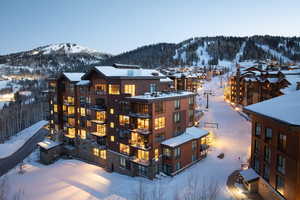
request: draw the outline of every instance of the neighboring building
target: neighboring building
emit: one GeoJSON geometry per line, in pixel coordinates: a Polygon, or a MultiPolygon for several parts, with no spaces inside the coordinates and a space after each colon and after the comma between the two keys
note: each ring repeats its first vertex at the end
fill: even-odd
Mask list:
{"type": "Polygon", "coordinates": [[[243,111],[250,115],[252,122],[252,133],[251,156],[251,166],[261,178],[254,184],[258,184],[257,191],[265,199],[278,200],[276,199],[296,200],[300,200],[300,126],[300,91],[295,91],[295,92],[245,107],[243,111]]]}
{"type": "Polygon", "coordinates": [[[274,72],[270,72],[266,71],[253,67],[248,68],[241,71],[239,67],[238,68],[236,74],[230,78],[228,87],[230,88],[225,95],[230,102],[240,105],[246,106],[279,96],[283,94],[281,91],[284,88],[288,87],[290,84],[285,77],[285,75],[280,71],[274,72]]]}
{"type": "Polygon", "coordinates": [[[184,73],[177,73],[173,75],[168,76],[173,80],[174,84],[175,90],[182,90],[194,92],[197,92],[197,88],[198,90],[201,86],[202,88],[203,81],[202,76],[194,75],[187,75],[184,73]]]}
{"type": "MultiPolygon", "coordinates": [[[[132,176],[144,176],[152,179],[158,172],[162,171],[163,164],[161,143],[184,133],[195,124],[195,93],[186,91],[175,91],[172,87],[172,81],[162,74],[155,70],[141,69],[137,67],[118,64],[113,66],[95,67],[85,74],[79,73],[63,73],[56,79],[49,82],[53,96],[50,101],[52,118],[50,127],[54,137],[63,142],[63,153],[89,161],[105,168],[109,171],[114,171],[132,176]]],[[[188,160],[189,164],[204,157],[205,138],[208,134],[200,135],[204,131],[196,128],[191,131],[196,135],[202,136],[196,139],[204,138],[198,143],[196,160],[188,160]]],[[[195,153],[192,148],[188,151],[189,141],[185,141],[180,145],[187,145],[185,153],[191,157],[195,153]]],[[[182,168],[187,167],[185,162],[182,168]]]]}

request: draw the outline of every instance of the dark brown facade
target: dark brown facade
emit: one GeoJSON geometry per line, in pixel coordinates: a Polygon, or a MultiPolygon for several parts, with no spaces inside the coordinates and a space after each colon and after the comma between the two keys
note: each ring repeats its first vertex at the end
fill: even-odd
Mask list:
{"type": "Polygon", "coordinates": [[[152,179],[162,168],[162,157],[161,142],[184,133],[187,127],[193,126],[195,122],[194,112],[195,104],[195,94],[191,92],[181,92],[171,91],[173,89],[169,83],[161,80],[164,76],[155,72],[147,73],[138,71],[142,69],[125,69],[119,68],[110,68],[116,72],[111,75],[101,68],[95,68],[85,74],[79,74],[65,73],[53,81],[49,83],[53,92],[50,103],[52,112],[51,129],[54,138],[58,138],[64,143],[64,147],[69,154],[99,165],[105,168],[109,171],[114,171],[132,176],[144,176],[152,179]],[[137,73],[137,76],[127,75],[128,72],[133,73],[137,73]],[[119,72],[122,76],[116,76],[119,72]]]}
{"type": "Polygon", "coordinates": [[[263,180],[259,184],[259,193],[266,199],[280,199],[283,197],[288,200],[300,200],[300,169],[299,165],[300,161],[300,127],[289,124],[246,110],[251,115],[252,123],[251,161],[251,167],[260,175],[263,180]]]}

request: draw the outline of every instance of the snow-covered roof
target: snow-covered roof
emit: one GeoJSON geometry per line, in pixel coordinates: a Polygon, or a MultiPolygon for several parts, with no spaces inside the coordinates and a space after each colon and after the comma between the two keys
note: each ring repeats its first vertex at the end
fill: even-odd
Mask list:
{"type": "Polygon", "coordinates": [[[136,69],[118,68],[110,66],[99,66],[94,68],[96,69],[96,70],[108,77],[142,77],[153,78],[157,77],[158,78],[156,79],[165,77],[166,76],[156,70],[148,69],[136,69]]]}
{"type": "Polygon", "coordinates": [[[152,94],[150,93],[146,93],[143,95],[141,95],[129,97],[127,98],[133,99],[150,100],[161,99],[165,98],[180,97],[192,95],[193,95],[197,94],[192,92],[186,91],[178,91],[176,92],[157,92],[152,94]]]}
{"type": "Polygon", "coordinates": [[[249,169],[241,171],[240,174],[243,178],[245,180],[243,181],[249,182],[253,181],[259,178],[259,175],[251,168],[249,168],[249,169]]]}
{"type": "Polygon", "coordinates": [[[56,142],[51,140],[46,138],[47,139],[45,139],[41,142],[38,143],[38,145],[44,149],[48,150],[52,148],[60,145],[62,143],[56,142]]]}
{"type": "Polygon", "coordinates": [[[300,91],[296,91],[288,94],[277,97],[261,102],[245,107],[244,110],[252,112],[266,116],[292,125],[300,126],[300,91]]]}
{"type": "Polygon", "coordinates": [[[72,82],[76,82],[81,80],[81,77],[85,74],[83,73],[79,73],[76,72],[72,73],[64,73],[62,74],[72,82]]]}
{"type": "Polygon", "coordinates": [[[164,78],[162,78],[161,77],[160,82],[172,82],[173,80],[168,77],[164,78]]]}
{"type": "Polygon", "coordinates": [[[77,83],[75,84],[80,86],[84,85],[87,85],[91,82],[88,80],[81,80],[77,83]]]}
{"type": "Polygon", "coordinates": [[[286,94],[296,91],[297,86],[297,82],[300,82],[300,75],[287,75],[285,76],[286,80],[292,85],[289,85],[289,86],[285,88],[280,90],[283,94],[286,94]]]}
{"type": "Polygon", "coordinates": [[[198,139],[207,135],[208,135],[209,132],[207,130],[196,128],[198,127],[191,127],[186,129],[186,132],[180,135],[166,140],[162,142],[162,144],[171,147],[175,147],[185,143],[192,140],[197,139],[198,139]]]}

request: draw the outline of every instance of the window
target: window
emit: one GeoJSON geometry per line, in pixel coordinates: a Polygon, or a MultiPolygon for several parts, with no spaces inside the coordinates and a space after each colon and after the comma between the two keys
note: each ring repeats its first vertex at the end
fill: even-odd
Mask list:
{"type": "Polygon", "coordinates": [[[96,119],[100,121],[101,122],[105,122],[106,117],[105,112],[101,112],[97,111],[96,114],[96,119]]]}
{"type": "Polygon", "coordinates": [[[163,151],[163,155],[167,157],[171,157],[171,150],[168,148],[164,148],[163,151]]]}
{"type": "Polygon", "coordinates": [[[101,150],[100,153],[100,158],[105,159],[106,159],[106,150],[101,150]]]}
{"type": "Polygon", "coordinates": [[[174,101],[174,108],[176,109],[180,109],[180,99],[178,99],[174,101]]]}
{"type": "Polygon", "coordinates": [[[256,136],[260,136],[261,130],[261,124],[260,123],[256,123],[255,126],[255,134],[256,136]]]}
{"type": "Polygon", "coordinates": [[[64,113],[67,109],[66,105],[63,105],[64,106],[62,106],[64,113]]]}
{"type": "Polygon", "coordinates": [[[264,167],[263,174],[263,178],[268,181],[269,181],[270,173],[270,169],[268,165],[266,164],[264,167]]]}
{"type": "Polygon", "coordinates": [[[80,110],[80,115],[82,116],[86,116],[86,112],[85,108],[81,107],[80,110]]]}
{"type": "Polygon", "coordinates": [[[254,167],[254,169],[258,174],[260,170],[260,165],[258,157],[255,156],[253,161],[254,167]]]}
{"type": "Polygon", "coordinates": [[[176,171],[180,169],[181,167],[180,162],[176,162],[176,171]]]}
{"type": "Polygon", "coordinates": [[[99,135],[100,136],[105,136],[106,134],[106,129],[105,125],[101,124],[97,124],[96,129],[97,127],[97,132],[99,135]]]}
{"type": "Polygon", "coordinates": [[[280,173],[285,174],[285,158],[283,156],[279,155],[277,157],[277,169],[280,173]]]}
{"type": "Polygon", "coordinates": [[[96,84],[95,86],[96,94],[105,94],[106,92],[106,84],[96,84]]]}
{"type": "Polygon", "coordinates": [[[284,195],[284,189],[285,183],[283,177],[282,177],[278,175],[276,177],[276,190],[282,195],[284,195]]]}
{"type": "Polygon", "coordinates": [[[178,147],[174,149],[174,156],[175,158],[179,158],[181,153],[180,148],[181,147],[178,147]]]}
{"type": "Polygon", "coordinates": [[[158,101],[160,102],[156,102],[155,105],[155,113],[163,113],[164,112],[163,105],[163,101],[158,101]]]}
{"type": "Polygon", "coordinates": [[[156,92],[156,84],[150,84],[150,93],[152,93],[156,92]]]}
{"type": "Polygon", "coordinates": [[[126,167],[126,159],[124,157],[120,157],[120,166],[122,167],[126,167]]]}
{"type": "Polygon", "coordinates": [[[271,159],[271,150],[269,146],[265,146],[264,160],[269,163],[270,163],[271,159]]]}
{"type": "Polygon", "coordinates": [[[75,119],[73,118],[69,118],[67,119],[68,123],[69,126],[73,126],[74,128],[75,124],[75,119]]]}
{"type": "Polygon", "coordinates": [[[110,122],[110,127],[113,128],[114,128],[114,122],[110,122]]]}
{"type": "Polygon", "coordinates": [[[80,131],[80,138],[82,139],[86,139],[86,130],[82,129],[80,131]]]}
{"type": "Polygon", "coordinates": [[[138,150],[138,159],[145,160],[149,160],[149,152],[148,151],[138,150]]]}
{"type": "Polygon", "coordinates": [[[115,140],[115,136],[111,136],[110,139],[111,142],[114,142],[115,140]]]}
{"type": "Polygon", "coordinates": [[[75,138],[75,128],[68,128],[68,131],[66,136],[70,138],[75,138]]]}
{"type": "Polygon", "coordinates": [[[272,139],[272,129],[270,128],[266,128],[265,133],[265,139],[269,140],[272,139]]]}
{"type": "Polygon", "coordinates": [[[114,109],[112,108],[110,108],[110,114],[114,114],[114,109]]]}
{"type": "Polygon", "coordinates": [[[93,148],[93,155],[98,156],[99,156],[99,149],[97,148],[93,148]]]}
{"type": "Polygon", "coordinates": [[[147,168],[143,166],[139,165],[138,166],[138,174],[141,176],[147,176],[147,168]]]}
{"type": "Polygon", "coordinates": [[[196,154],[194,152],[192,155],[192,162],[196,161],[196,154]]]}
{"type": "Polygon", "coordinates": [[[160,142],[164,140],[165,138],[165,133],[159,133],[155,135],[155,140],[156,142],[160,142]]]}
{"type": "Polygon", "coordinates": [[[119,145],[120,151],[121,153],[128,154],[130,153],[130,147],[127,145],[120,143],[120,147],[119,145]]]}
{"type": "Polygon", "coordinates": [[[130,96],[135,96],[135,85],[128,85],[126,84],[124,89],[125,91],[125,93],[130,94],[132,95],[130,96]]]}
{"type": "Polygon", "coordinates": [[[75,113],[75,109],[74,106],[68,106],[68,114],[71,115],[75,113]]]}
{"type": "Polygon", "coordinates": [[[192,141],[192,150],[194,151],[195,150],[197,145],[197,141],[192,141]]]}
{"type": "Polygon", "coordinates": [[[194,97],[189,97],[189,105],[193,105],[194,103],[194,97]]]}
{"type": "Polygon", "coordinates": [[[54,104],[53,106],[54,112],[58,112],[58,108],[57,104],[54,104]]]}
{"type": "Polygon", "coordinates": [[[155,126],[154,124],[155,128],[154,126],[155,130],[157,130],[165,127],[165,117],[158,117],[160,118],[156,118],[155,121],[155,126]]]}
{"type": "Polygon", "coordinates": [[[285,134],[279,133],[278,146],[281,151],[285,151],[286,149],[286,141],[287,139],[285,134]]]}
{"type": "Polygon", "coordinates": [[[256,139],[254,142],[254,153],[257,153],[255,154],[259,153],[259,143],[256,139]]]}
{"type": "Polygon", "coordinates": [[[180,112],[176,112],[174,115],[174,121],[175,123],[179,123],[181,119],[180,118],[180,112]]]}
{"type": "Polygon", "coordinates": [[[154,157],[156,161],[159,159],[159,150],[156,148],[154,152],[155,156],[154,157]]]}
{"type": "Polygon", "coordinates": [[[193,122],[194,120],[194,111],[193,110],[189,110],[188,112],[189,116],[189,122],[193,122]]]}
{"type": "Polygon", "coordinates": [[[68,96],[67,99],[68,104],[72,104],[73,106],[74,102],[74,98],[70,96],[68,96]]]}
{"type": "Polygon", "coordinates": [[[149,119],[142,119],[138,118],[137,123],[138,126],[136,127],[139,129],[147,129],[148,131],[149,127],[149,119]]]}
{"type": "Polygon", "coordinates": [[[134,104],[134,112],[138,113],[147,114],[148,114],[149,110],[148,108],[148,104],[145,104],[138,103],[134,104]]]}
{"type": "Polygon", "coordinates": [[[119,115],[119,124],[122,125],[129,124],[129,116],[121,115],[119,115]]]}
{"type": "Polygon", "coordinates": [[[120,86],[116,84],[109,84],[109,94],[117,95],[120,94],[120,86]]]}

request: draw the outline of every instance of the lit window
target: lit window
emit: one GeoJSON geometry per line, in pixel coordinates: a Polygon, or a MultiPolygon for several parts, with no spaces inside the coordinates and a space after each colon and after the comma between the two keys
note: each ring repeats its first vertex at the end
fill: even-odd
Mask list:
{"type": "Polygon", "coordinates": [[[149,119],[142,119],[138,118],[137,123],[138,123],[138,127],[136,128],[141,129],[149,129],[149,119]]]}
{"type": "Polygon", "coordinates": [[[81,140],[82,139],[86,139],[86,130],[82,129],[81,128],[80,135],[81,140]]]}
{"type": "Polygon", "coordinates": [[[87,120],[87,127],[91,127],[92,123],[91,125],[91,121],[87,120]]]}
{"type": "Polygon", "coordinates": [[[106,159],[106,150],[100,150],[100,158],[105,159],[106,159]]]}
{"type": "Polygon", "coordinates": [[[54,107],[54,112],[58,112],[58,108],[57,104],[54,104],[53,109],[54,107]]]}
{"type": "Polygon", "coordinates": [[[113,128],[114,128],[114,122],[110,122],[110,127],[113,128]]]}
{"type": "Polygon", "coordinates": [[[106,84],[96,84],[95,86],[96,94],[105,94],[106,92],[106,84]]]}
{"type": "Polygon", "coordinates": [[[74,104],[74,98],[69,96],[67,98],[67,102],[70,104],[74,104]]]}
{"type": "Polygon", "coordinates": [[[68,106],[68,114],[70,115],[75,113],[75,109],[74,106],[68,106]]]}
{"type": "Polygon", "coordinates": [[[80,115],[82,116],[86,116],[86,112],[85,108],[82,108],[81,106],[80,111],[80,115]]]}
{"type": "Polygon", "coordinates": [[[117,95],[120,94],[120,89],[119,85],[113,84],[109,84],[109,94],[117,95]]]}
{"type": "Polygon", "coordinates": [[[149,160],[149,152],[148,151],[138,150],[138,159],[145,160],[149,160]]]}
{"type": "Polygon", "coordinates": [[[115,137],[113,136],[110,137],[111,142],[114,142],[115,141],[115,137]]]}
{"type": "Polygon", "coordinates": [[[99,156],[99,149],[97,148],[93,148],[93,155],[98,156],[99,156]]]}
{"type": "Polygon", "coordinates": [[[122,125],[129,124],[129,117],[124,115],[119,115],[119,124],[122,125]]]}
{"type": "Polygon", "coordinates": [[[120,147],[119,145],[120,151],[121,153],[128,154],[130,153],[130,147],[127,145],[120,143],[120,147]]]}
{"type": "Polygon", "coordinates": [[[53,114],[53,110],[51,110],[50,113],[53,114]]]}
{"type": "Polygon", "coordinates": [[[155,152],[155,160],[157,161],[159,158],[159,151],[156,147],[154,154],[155,152]]]}
{"type": "Polygon", "coordinates": [[[96,119],[102,122],[104,122],[106,118],[105,112],[96,112],[96,119]]]}
{"type": "Polygon", "coordinates": [[[73,118],[69,118],[67,119],[68,121],[68,125],[71,126],[75,126],[75,119],[73,118]]]}
{"type": "Polygon", "coordinates": [[[75,138],[75,128],[68,128],[68,132],[66,136],[70,138],[75,138]]]}
{"type": "Polygon", "coordinates": [[[63,111],[66,111],[67,108],[66,105],[61,106],[63,107],[63,111]]]}
{"type": "Polygon", "coordinates": [[[114,109],[112,108],[110,108],[110,114],[114,114],[114,109]]]}
{"type": "Polygon", "coordinates": [[[105,125],[99,124],[97,124],[97,132],[99,135],[100,136],[105,136],[106,134],[106,130],[105,125]]]}
{"type": "Polygon", "coordinates": [[[164,148],[163,151],[163,155],[167,157],[171,157],[171,150],[168,148],[164,148]]]}
{"type": "Polygon", "coordinates": [[[158,117],[160,118],[156,118],[155,120],[155,124],[154,127],[155,125],[155,130],[157,130],[165,127],[165,117],[158,117]]]}
{"type": "Polygon", "coordinates": [[[131,96],[135,96],[135,85],[128,85],[126,84],[124,89],[125,91],[124,92],[128,94],[131,94],[131,96]]]}

